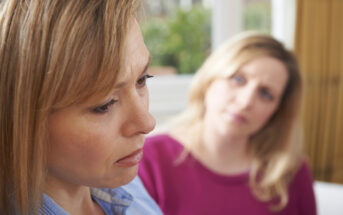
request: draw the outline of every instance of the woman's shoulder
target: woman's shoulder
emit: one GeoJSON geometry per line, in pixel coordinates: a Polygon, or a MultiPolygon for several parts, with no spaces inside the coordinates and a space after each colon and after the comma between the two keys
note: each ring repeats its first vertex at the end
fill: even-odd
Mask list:
{"type": "Polygon", "coordinates": [[[311,171],[308,163],[307,160],[304,159],[299,166],[299,167],[294,177],[294,181],[303,182],[305,181],[310,182],[312,183],[313,181],[312,173],[311,171]]]}
{"type": "Polygon", "coordinates": [[[307,161],[303,160],[296,173],[291,184],[289,192],[290,192],[290,205],[293,205],[297,207],[299,212],[298,214],[307,215],[312,214],[310,215],[315,215],[316,213],[316,204],[314,190],[313,182],[313,178],[310,167],[307,161]]]}
{"type": "Polygon", "coordinates": [[[305,192],[310,193],[308,192],[313,192],[313,178],[311,170],[307,161],[305,160],[303,160],[298,169],[297,172],[295,172],[294,176],[290,184],[290,192],[293,193],[297,193],[301,192],[301,193],[305,192]]]}
{"type": "Polygon", "coordinates": [[[171,136],[170,134],[164,133],[165,134],[160,134],[147,137],[145,143],[144,148],[144,152],[151,153],[155,152],[160,153],[164,153],[162,152],[174,154],[175,153],[181,153],[179,152],[183,150],[183,147],[180,142],[171,136]]]}
{"type": "Polygon", "coordinates": [[[178,141],[174,138],[168,133],[159,133],[161,134],[157,134],[149,136],[146,137],[146,143],[150,144],[153,143],[151,144],[158,143],[162,143],[175,142],[179,143],[179,141],[178,141]]]}

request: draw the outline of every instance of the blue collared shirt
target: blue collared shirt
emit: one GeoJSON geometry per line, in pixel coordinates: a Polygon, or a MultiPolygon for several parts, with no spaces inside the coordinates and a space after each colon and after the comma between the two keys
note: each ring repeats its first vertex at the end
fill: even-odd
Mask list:
{"type": "MultiPolygon", "coordinates": [[[[94,188],[91,189],[91,193],[93,200],[97,202],[101,207],[104,211],[106,215],[147,215],[145,214],[154,215],[163,215],[160,209],[154,201],[149,195],[145,189],[139,177],[137,177],[127,185],[118,188],[112,189],[106,188],[102,189],[94,188]]],[[[45,193],[43,196],[43,206],[39,210],[39,215],[70,215],[47,195],[45,193]]]]}

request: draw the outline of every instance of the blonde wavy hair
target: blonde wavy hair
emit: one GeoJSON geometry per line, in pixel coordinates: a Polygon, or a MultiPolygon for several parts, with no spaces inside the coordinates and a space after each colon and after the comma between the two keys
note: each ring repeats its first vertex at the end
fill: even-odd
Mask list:
{"type": "MultiPolygon", "coordinates": [[[[225,43],[218,49],[211,54],[194,76],[190,87],[187,107],[184,112],[173,121],[170,134],[183,142],[186,152],[190,152],[200,143],[203,126],[203,120],[205,112],[204,100],[206,91],[213,81],[217,79],[230,77],[236,72],[245,64],[254,59],[264,56],[272,57],[281,61],[287,69],[288,73],[288,81],[279,105],[277,109],[273,115],[260,131],[250,137],[248,145],[248,151],[252,154],[253,162],[251,169],[250,180],[250,187],[257,198],[261,201],[269,201],[277,199],[277,203],[270,206],[270,211],[278,211],[285,207],[288,201],[288,188],[289,184],[302,161],[302,147],[301,143],[298,139],[299,135],[295,135],[295,131],[299,129],[297,125],[297,117],[301,96],[301,78],[296,60],[293,54],[284,47],[281,43],[269,36],[251,32],[245,32],[233,38],[225,43]]],[[[180,158],[185,156],[184,153],[180,158]]]]}
{"type": "Polygon", "coordinates": [[[45,180],[46,168],[47,118],[55,110],[95,97],[100,97],[109,93],[121,72],[121,64],[123,56],[123,42],[126,36],[129,22],[136,14],[139,2],[135,0],[98,0],[94,1],[84,0],[9,0],[1,2],[0,17],[0,151],[0,209],[3,214],[37,214],[37,210],[42,198],[42,188],[45,180]]]}

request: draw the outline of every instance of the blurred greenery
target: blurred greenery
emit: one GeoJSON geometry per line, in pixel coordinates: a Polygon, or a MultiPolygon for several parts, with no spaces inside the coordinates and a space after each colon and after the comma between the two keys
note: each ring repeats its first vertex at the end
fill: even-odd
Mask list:
{"type": "Polygon", "coordinates": [[[175,68],[179,74],[183,74],[194,73],[200,66],[210,52],[210,25],[211,19],[210,10],[204,8],[200,5],[196,5],[190,10],[184,10],[178,9],[174,16],[163,18],[152,18],[142,25],[142,29],[145,42],[149,50],[152,57],[151,66],[171,66],[175,68]]]}
{"type": "MultiPolygon", "coordinates": [[[[142,24],[142,30],[145,41],[152,57],[151,62],[152,66],[173,66],[179,74],[183,74],[194,73],[201,65],[210,52],[211,30],[211,13],[210,9],[205,9],[200,3],[194,6],[189,10],[178,9],[172,13],[174,15],[160,17],[152,16],[147,21],[142,24]]],[[[244,30],[254,30],[266,33],[270,33],[271,25],[271,10],[269,1],[261,1],[257,2],[251,2],[246,5],[243,12],[244,20],[244,30]]]]}
{"type": "Polygon", "coordinates": [[[247,30],[253,30],[258,31],[264,33],[270,34],[271,28],[271,13],[270,2],[268,1],[262,1],[260,2],[252,2],[246,5],[243,13],[244,17],[244,29],[247,30]]]}

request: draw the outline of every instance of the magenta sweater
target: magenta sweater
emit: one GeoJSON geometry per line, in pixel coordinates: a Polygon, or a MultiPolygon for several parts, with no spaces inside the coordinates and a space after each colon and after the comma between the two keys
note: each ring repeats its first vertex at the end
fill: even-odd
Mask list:
{"type": "MultiPolygon", "coordinates": [[[[268,209],[270,204],[261,202],[256,199],[251,192],[248,185],[249,172],[236,175],[220,175],[212,172],[205,167],[190,155],[179,165],[175,165],[175,160],[183,150],[183,146],[174,139],[167,135],[159,135],[147,138],[144,148],[144,155],[139,167],[139,175],[149,193],[161,208],[165,215],[219,215],[223,214],[244,215],[267,215],[272,214],[268,209]]],[[[289,188],[289,201],[286,207],[280,212],[274,214],[281,215],[316,215],[316,209],[312,179],[308,166],[304,163],[295,176],[289,188]]]]}

